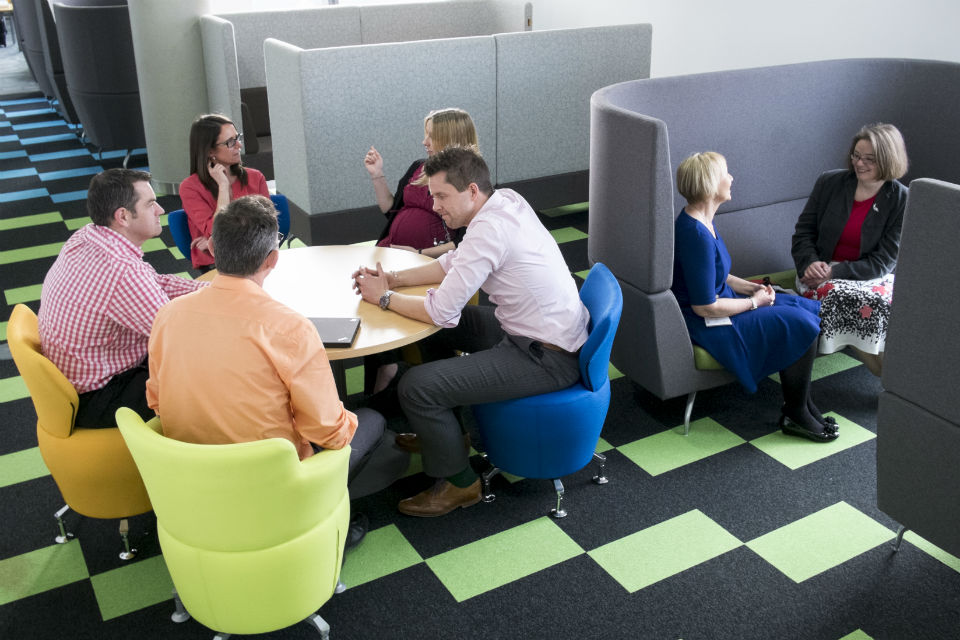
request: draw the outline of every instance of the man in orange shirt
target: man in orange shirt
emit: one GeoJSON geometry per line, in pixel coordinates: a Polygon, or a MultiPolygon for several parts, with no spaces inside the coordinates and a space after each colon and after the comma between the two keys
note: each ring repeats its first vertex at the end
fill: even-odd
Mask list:
{"type": "MultiPolygon", "coordinates": [[[[219,272],[208,288],[176,299],[177,305],[166,304],[156,315],[149,343],[148,405],[160,416],[165,436],[182,441],[207,444],[233,443],[276,437],[291,441],[302,459],[314,454],[314,446],[335,449],[351,444],[349,479],[354,479],[384,435],[384,418],[374,410],[360,409],[356,415],[345,409],[339,397],[326,353],[315,327],[307,318],[273,299],[262,287],[263,281],[275,266],[279,257],[276,212],[270,200],[259,195],[237,199],[215,218],[212,238],[219,272]]],[[[363,534],[351,528],[351,539],[363,534]]]]}

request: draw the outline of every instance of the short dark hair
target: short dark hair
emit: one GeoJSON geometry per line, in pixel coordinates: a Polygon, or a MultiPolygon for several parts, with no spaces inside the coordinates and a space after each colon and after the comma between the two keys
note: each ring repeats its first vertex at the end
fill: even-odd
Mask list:
{"type": "Polygon", "coordinates": [[[218,271],[226,275],[242,277],[250,276],[257,272],[270,252],[278,248],[278,229],[277,212],[270,198],[259,195],[243,196],[232,201],[224,210],[214,216],[212,235],[214,254],[218,271]]]}
{"type": "Polygon", "coordinates": [[[134,183],[144,181],[149,182],[152,177],[149,173],[137,170],[118,168],[106,170],[94,176],[89,183],[87,194],[87,212],[94,224],[109,227],[113,221],[113,214],[119,208],[123,207],[135,213],[135,207],[137,203],[137,198],[134,183]]]}
{"type": "Polygon", "coordinates": [[[488,167],[476,147],[470,146],[451,146],[440,151],[428,158],[424,165],[424,174],[429,178],[440,172],[446,172],[446,181],[461,193],[467,189],[471,183],[476,184],[480,192],[488,196],[493,194],[494,190],[492,186],[488,167]]]}

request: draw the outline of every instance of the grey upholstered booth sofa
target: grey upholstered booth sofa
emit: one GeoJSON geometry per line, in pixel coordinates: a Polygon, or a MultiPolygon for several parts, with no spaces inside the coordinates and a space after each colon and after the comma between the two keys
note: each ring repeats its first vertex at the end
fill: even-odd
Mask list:
{"type": "Polygon", "coordinates": [[[295,233],[315,244],[354,242],[376,238],[384,223],[361,159],[368,148],[374,144],[385,158],[385,172],[392,189],[410,162],[422,156],[422,119],[432,109],[455,106],[468,110],[477,125],[480,146],[496,185],[516,187],[537,209],[586,201],[589,157],[589,96],[607,83],[649,76],[652,29],[648,24],[589,28],[508,33],[484,36],[306,50],[278,40],[267,40],[264,46],[277,186],[301,212],[293,217],[295,233]]]}
{"type": "Polygon", "coordinates": [[[960,238],[960,185],[925,179],[912,182],[905,215],[897,273],[896,296],[889,325],[877,424],[877,498],[879,508],[908,528],[949,553],[960,556],[960,483],[957,470],[960,466],[960,402],[957,391],[957,376],[960,360],[960,344],[956,334],[957,302],[948,285],[960,279],[960,264],[956,259],[960,238]]]}
{"type": "Polygon", "coordinates": [[[364,6],[334,5],[300,9],[227,13],[203,16],[200,21],[210,111],[224,114],[231,118],[245,135],[247,163],[272,173],[271,128],[267,100],[263,50],[263,42],[268,38],[276,38],[302,48],[315,48],[481,35],[529,29],[532,23],[532,4],[521,0],[454,0],[440,4],[433,2],[364,6]]]}
{"type": "Polygon", "coordinates": [[[900,128],[905,137],[911,165],[907,179],[924,176],[958,182],[960,167],[955,158],[960,136],[960,63],[894,59],[849,59],[641,80],[607,87],[593,94],[591,105],[589,259],[606,263],[619,280],[624,294],[623,316],[611,358],[616,368],[661,399],[688,395],[686,425],[696,391],[724,384],[734,379],[727,371],[698,369],[688,333],[672,292],[673,224],[684,201],[675,193],[674,176],[679,162],[694,151],[715,150],[725,155],[733,178],[733,199],[720,208],[715,222],[731,253],[733,274],[745,276],[793,269],[789,243],[796,220],[820,172],[844,166],[852,135],[866,122],[891,122],[900,128]]]}

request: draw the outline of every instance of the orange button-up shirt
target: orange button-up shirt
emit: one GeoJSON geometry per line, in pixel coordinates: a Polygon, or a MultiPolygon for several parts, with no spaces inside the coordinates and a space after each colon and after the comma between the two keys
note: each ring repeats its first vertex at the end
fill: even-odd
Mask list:
{"type": "Polygon", "coordinates": [[[357,427],[357,416],[344,408],[338,396],[329,361],[317,331],[308,319],[270,297],[258,284],[248,279],[218,275],[209,287],[171,301],[157,313],[149,342],[150,377],[146,386],[148,404],[160,416],[165,436],[192,443],[211,444],[242,442],[277,437],[286,438],[296,446],[301,460],[313,454],[310,441],[328,449],[338,449],[349,443],[357,427]]]}

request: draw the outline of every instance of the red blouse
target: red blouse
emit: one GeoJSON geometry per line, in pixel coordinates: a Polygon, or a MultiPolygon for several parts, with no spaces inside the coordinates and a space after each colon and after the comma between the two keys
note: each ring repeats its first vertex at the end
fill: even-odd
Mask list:
{"type": "Polygon", "coordinates": [[[876,196],[863,201],[854,201],[850,215],[838,241],[832,257],[832,261],[840,262],[845,261],[854,261],[860,259],[860,247],[861,229],[865,219],[875,202],[876,196]]]}

